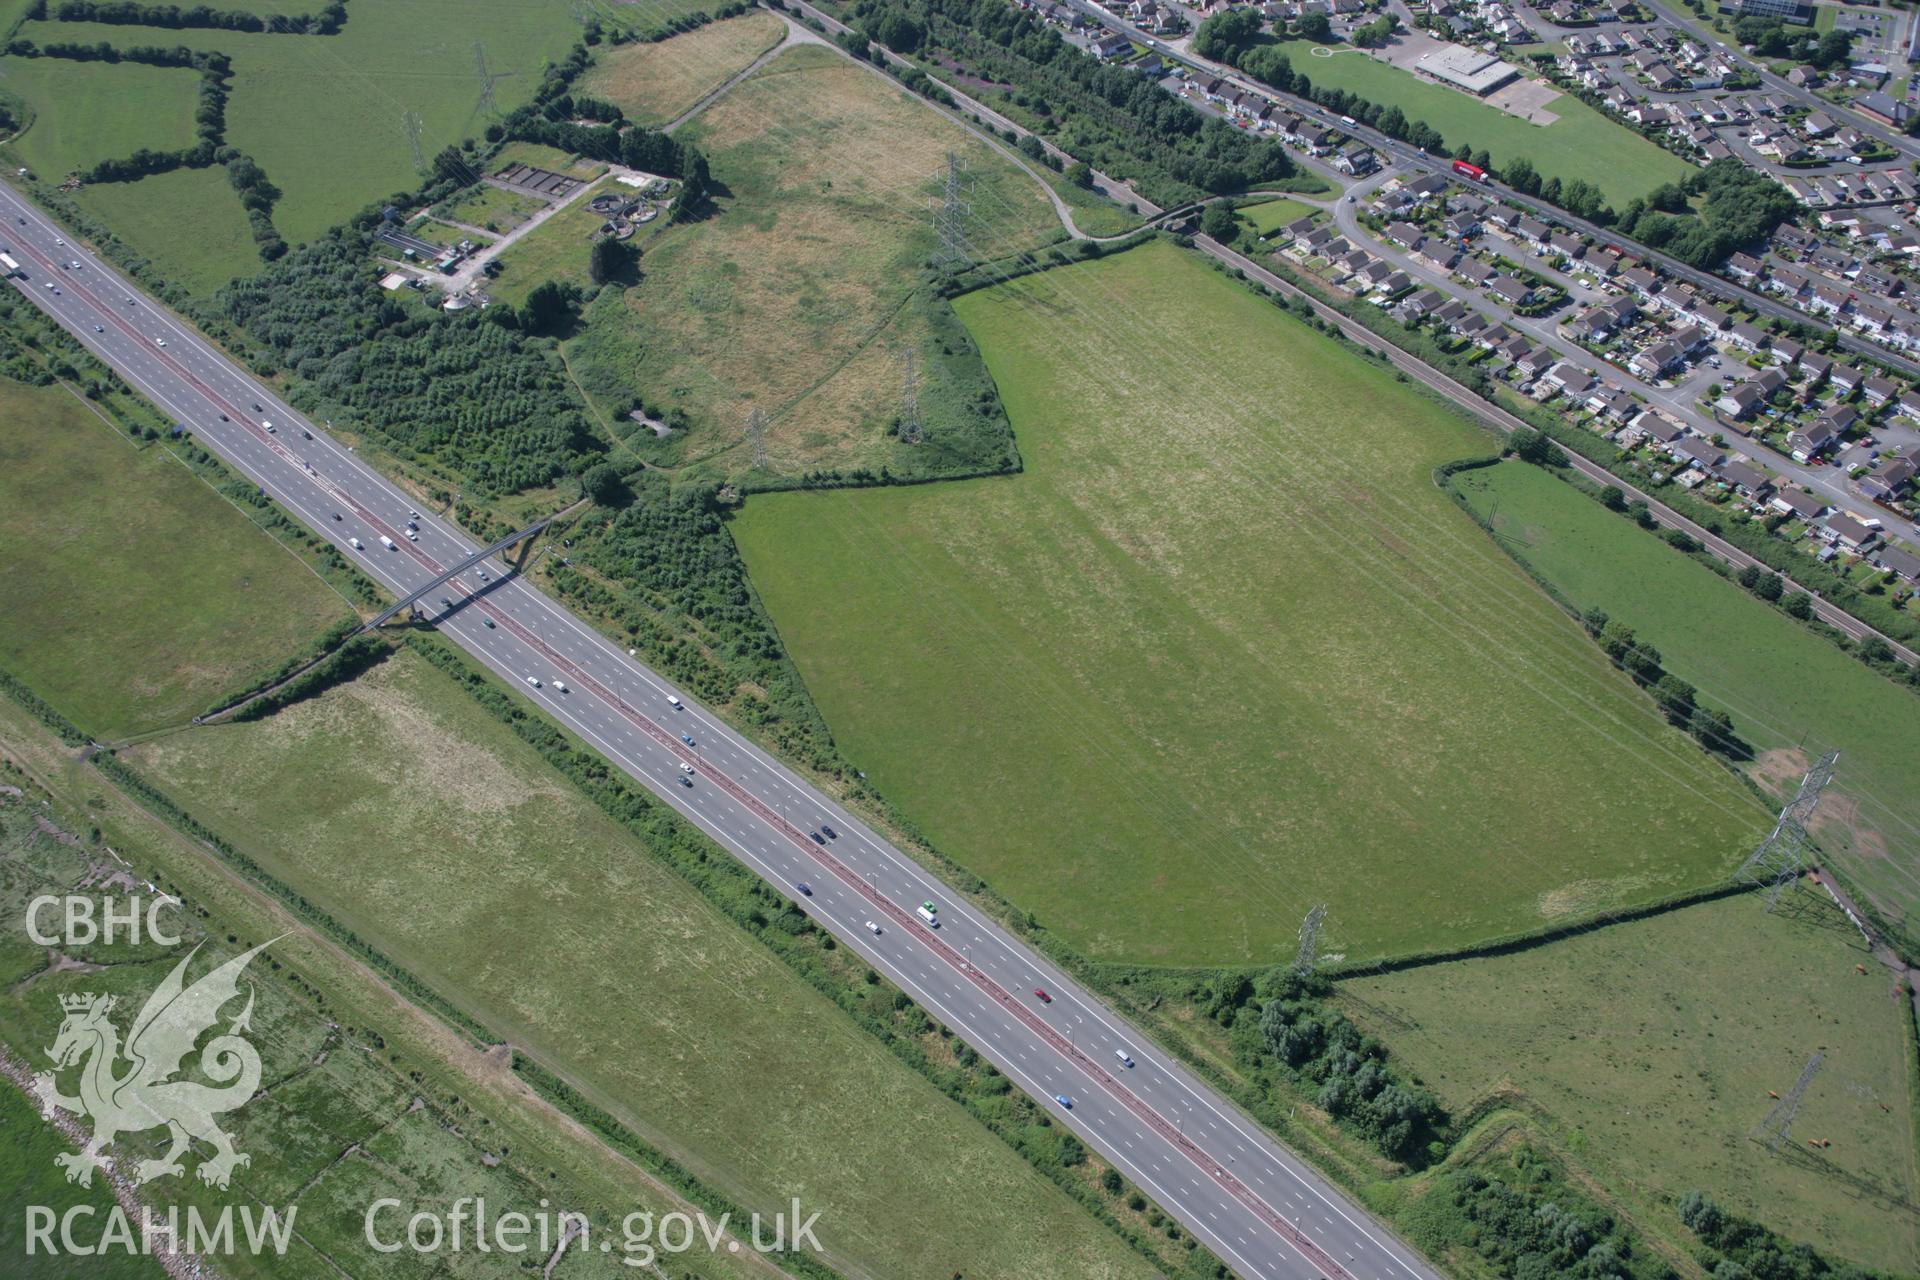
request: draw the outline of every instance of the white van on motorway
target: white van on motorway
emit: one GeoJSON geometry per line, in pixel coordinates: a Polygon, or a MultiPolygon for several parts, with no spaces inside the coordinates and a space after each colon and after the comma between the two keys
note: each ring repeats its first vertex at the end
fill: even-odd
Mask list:
{"type": "Polygon", "coordinates": [[[937,915],[937,910],[931,902],[923,902],[916,910],[916,914],[924,923],[933,928],[939,928],[939,921],[937,915]]]}
{"type": "Polygon", "coordinates": [[[383,546],[390,551],[397,549],[395,542],[389,537],[385,535],[381,535],[379,540],[383,546]]]}
{"type": "Polygon", "coordinates": [[[1126,1049],[1122,1048],[1115,1051],[1116,1056],[1124,1067],[1129,1069],[1133,1068],[1135,1064],[1133,1059],[1126,1049]]]}
{"type": "Polygon", "coordinates": [[[683,703],[676,695],[668,694],[666,699],[670,706],[680,710],[683,706],[683,703]]]}
{"type": "Polygon", "coordinates": [[[349,544],[356,550],[363,550],[364,547],[361,541],[356,537],[349,537],[349,544]]]}

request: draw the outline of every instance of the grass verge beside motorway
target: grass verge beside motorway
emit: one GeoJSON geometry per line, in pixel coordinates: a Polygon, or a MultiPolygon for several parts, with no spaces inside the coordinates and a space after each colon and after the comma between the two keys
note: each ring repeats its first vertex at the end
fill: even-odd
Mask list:
{"type": "Polygon", "coordinates": [[[1690,1190],[1830,1255],[1900,1274],[1920,1268],[1920,1176],[1916,1175],[1911,1020],[1893,980],[1824,892],[1809,885],[1769,915],[1756,894],[1703,903],[1503,956],[1460,960],[1343,982],[1337,997],[1350,1015],[1422,1076],[1457,1116],[1510,1106],[1537,1116],[1567,1157],[1684,1246],[1673,1205],[1690,1190]],[[1788,1150],[1777,1154],[1751,1135],[1815,1050],[1827,1055],[1808,1090],[1788,1150]]]}
{"type": "Polygon", "coordinates": [[[1291,951],[1299,919],[1314,902],[1331,903],[1327,949],[1353,960],[1460,945],[1664,896],[1726,875],[1768,816],[1742,787],[1669,728],[1591,644],[1431,483],[1435,464],[1489,447],[1472,426],[1163,241],[1103,261],[1052,270],[959,299],[1017,428],[1027,470],[1015,477],[909,489],[753,497],[732,526],[755,582],[843,751],[932,843],[1091,959],[1198,965],[1270,963],[1291,951]]]}
{"type": "Polygon", "coordinates": [[[246,515],[214,494],[164,447],[136,448],[79,399],[58,386],[35,387],[0,378],[0,553],[8,567],[0,576],[0,664],[60,711],[92,732],[115,738],[180,723],[295,653],[307,650],[322,631],[352,615],[348,605],[288,550],[259,535],[246,515]]]}
{"type": "Polygon", "coordinates": [[[1914,786],[1914,761],[1920,758],[1920,697],[1871,670],[1812,630],[1646,533],[1542,469],[1512,462],[1455,475],[1450,482],[1475,512],[1490,520],[1500,545],[1545,578],[1577,609],[1598,608],[1630,626],[1664,655],[1666,668],[1695,685],[1711,704],[1728,710],[1738,735],[1759,753],[1747,772],[1783,800],[1790,798],[1812,757],[1834,748],[1842,752],[1836,781],[1815,812],[1814,833],[1847,878],[1891,924],[1913,934],[1920,901],[1920,798],[1914,786]]]}
{"type": "Polygon", "coordinates": [[[1146,1271],[1136,1255],[736,927],[421,657],[406,651],[356,681],[252,724],[201,731],[145,745],[125,758],[233,844],[496,1032],[569,1079],[587,1099],[747,1207],[771,1210],[793,1193],[827,1209],[819,1233],[830,1249],[872,1273],[1129,1276],[1146,1271]],[[1041,1225],[1014,1238],[997,1226],[1011,1219],[1041,1225]]]}
{"type": "MultiPolygon", "coordinates": [[[[501,1255],[449,1254],[427,1259],[377,1253],[365,1240],[366,1211],[383,1196],[398,1201],[398,1225],[417,1210],[443,1215],[458,1196],[485,1195],[494,1213],[564,1208],[589,1217],[591,1249],[554,1259],[556,1280],[633,1274],[597,1244],[622,1239],[618,1224],[628,1213],[684,1211],[687,1203],[541,1102],[507,1072],[504,1050],[482,1054],[223,869],[204,849],[152,819],[5,701],[0,701],[0,783],[24,794],[0,793],[0,907],[16,922],[38,892],[125,896],[129,886],[105,879],[114,872],[154,883],[184,903],[157,918],[183,937],[177,949],[141,943],[29,946],[17,925],[0,942],[0,1041],[15,1060],[39,1070],[61,1019],[60,995],[91,992],[116,996],[113,1019],[124,1029],[187,948],[202,947],[189,978],[257,941],[276,939],[246,972],[253,1012],[246,1037],[263,1058],[262,1089],[220,1121],[249,1161],[225,1193],[202,1186],[194,1171],[210,1148],[197,1145],[181,1177],[161,1178],[136,1193],[158,1215],[176,1207],[217,1215],[226,1204],[294,1213],[292,1245],[283,1256],[240,1250],[210,1260],[211,1269],[234,1280],[423,1274],[469,1277],[498,1274],[501,1255]]],[[[160,1269],[112,1250],[78,1265],[72,1257],[28,1257],[18,1230],[28,1204],[108,1203],[97,1177],[91,1195],[71,1187],[51,1161],[63,1144],[12,1084],[0,1080],[0,1111],[14,1165],[0,1187],[0,1270],[10,1276],[155,1276],[160,1269]]],[[[776,1274],[741,1258],[701,1252],[673,1259],[674,1272],[709,1280],[744,1280],[776,1274]]],[[[125,1170],[164,1149],[163,1131],[121,1135],[110,1150],[125,1170]]],[[[105,1225],[99,1218],[80,1222],[76,1236],[88,1243],[105,1225]]]]}

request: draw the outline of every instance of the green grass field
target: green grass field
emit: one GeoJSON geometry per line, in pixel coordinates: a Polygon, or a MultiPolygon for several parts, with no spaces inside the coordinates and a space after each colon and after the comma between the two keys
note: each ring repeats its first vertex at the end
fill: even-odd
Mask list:
{"type": "Polygon", "coordinates": [[[102,160],[124,158],[140,148],[170,152],[194,144],[194,118],[201,76],[191,69],[127,63],[79,62],[60,58],[8,58],[0,63],[0,88],[26,99],[36,112],[33,122],[12,144],[22,161],[44,178],[57,182],[71,171],[84,169],[102,160]]]}
{"type": "Polygon", "coordinates": [[[1736,730],[1761,753],[1751,771],[1763,784],[1789,798],[1809,763],[1808,757],[1833,748],[1842,751],[1837,781],[1816,813],[1815,831],[1849,876],[1892,920],[1914,923],[1920,904],[1920,794],[1914,787],[1915,760],[1920,759],[1920,700],[1836,649],[1829,641],[1659,542],[1537,468],[1511,463],[1459,475],[1455,486],[1477,511],[1492,517],[1509,551],[1527,561],[1581,609],[1597,607],[1626,622],[1661,651],[1669,667],[1733,717],[1736,730]]]}
{"type": "Polygon", "coordinates": [[[161,739],[138,749],[136,766],[157,776],[186,808],[511,1042],[574,1079],[587,1094],[746,1206],[770,1209],[795,1194],[826,1209],[818,1234],[861,1275],[1144,1277],[1147,1265],[1011,1150],[903,1064],[600,813],[455,684],[415,654],[404,653],[351,684],[256,723],[161,739]]]}
{"type": "MultiPolygon", "coordinates": [[[[371,202],[419,185],[412,136],[428,160],[443,147],[480,134],[488,122],[523,103],[536,87],[544,60],[560,57],[580,33],[564,0],[366,0],[354,3],[342,32],[332,37],[149,28],[89,23],[29,22],[21,34],[42,43],[55,40],[106,41],[119,47],[143,43],[220,50],[232,56],[234,75],[227,113],[229,143],[257,160],[283,194],[274,211],[275,224],[291,245],[312,239],[371,202]],[[480,35],[492,88],[493,113],[481,110],[482,83],[474,46],[480,35]]],[[[83,93],[56,77],[47,86],[62,116],[83,93]]],[[[176,226],[174,256],[192,257],[194,223],[176,226]]],[[[165,258],[150,245],[145,250],[158,261],[165,258]]]]}
{"type": "Polygon", "coordinates": [[[787,29],[778,17],[763,10],[757,10],[655,43],[634,43],[602,52],[581,83],[583,91],[619,105],[630,119],[645,124],[659,124],[672,120],[781,42],[787,29]]]}
{"type": "Polygon", "coordinates": [[[0,664],[88,732],[112,738],[185,721],[250,678],[309,648],[322,630],[350,613],[345,603],[288,551],[261,532],[159,447],[137,450],[67,392],[0,380],[0,561],[8,567],[0,576],[0,664]]]}
{"type": "MultiPolygon", "coordinates": [[[[902,348],[920,350],[920,394],[932,437],[973,412],[970,404],[951,404],[942,361],[948,353],[910,297],[925,292],[921,269],[935,242],[926,210],[951,150],[968,166],[975,215],[967,221],[975,255],[992,258],[1053,239],[1060,227],[1038,184],[917,98],[835,51],[805,45],[784,51],[704,111],[677,134],[702,146],[723,191],[711,216],[671,228],[645,249],[639,286],[601,299],[567,354],[584,388],[609,418],[623,414],[636,394],[660,410],[684,409],[692,428],[670,442],[669,464],[713,458],[715,468],[741,472],[751,461],[742,431],[752,408],[766,412],[769,470],[786,473],[861,465],[909,470],[918,464],[888,433],[902,396],[902,348]]],[[[555,220],[514,250],[523,256],[540,254],[540,241],[571,234],[555,220]]],[[[538,283],[509,253],[507,276],[538,283]]]]}
{"type": "Polygon", "coordinates": [[[1868,954],[1860,937],[1818,889],[1803,889],[1772,914],[1751,894],[1601,929],[1508,957],[1459,961],[1342,983],[1348,1011],[1436,1089],[1457,1116],[1493,1096],[1538,1116],[1568,1154],[1649,1221],[1684,1241],[1672,1204],[1690,1189],[1825,1252],[1905,1275],[1920,1267],[1920,1191],[1909,1092],[1911,1043],[1890,975],[1868,954]],[[1793,1127],[1796,1150],[1781,1158],[1748,1138],[1815,1049],[1827,1052],[1793,1127]]]}
{"type": "Polygon", "coordinates": [[[1728,872],[1767,815],[1690,742],[1658,723],[1641,697],[1431,482],[1435,464],[1492,448],[1486,436],[1163,241],[1096,263],[1049,271],[957,300],[1007,404],[1026,461],[1024,475],[962,484],[752,498],[732,527],[757,586],[843,750],[939,848],[1093,957],[1179,964],[1265,963],[1287,953],[1309,905],[1331,903],[1329,950],[1357,958],[1457,945],[1708,882],[1728,872]]]}
{"type": "Polygon", "coordinates": [[[232,279],[253,274],[261,265],[247,217],[222,168],[206,168],[151,175],[136,182],[85,186],[71,195],[76,204],[111,228],[120,240],[152,263],[166,279],[204,297],[232,279]]]}
{"type": "Polygon", "coordinates": [[[1663,183],[1682,181],[1696,170],[1684,160],[1609,119],[1571,95],[1561,94],[1543,108],[1559,117],[1553,123],[1539,126],[1459,92],[1424,80],[1406,71],[1353,50],[1342,50],[1329,57],[1310,56],[1307,45],[1295,41],[1282,46],[1293,69],[1317,86],[1343,89],[1384,107],[1398,106],[1410,120],[1422,120],[1443,135],[1449,150],[1465,142],[1491,153],[1495,168],[1524,155],[1542,176],[1593,182],[1617,210],[1663,183]]]}
{"type": "Polygon", "coordinates": [[[1289,223],[1316,211],[1314,207],[1292,199],[1280,198],[1244,207],[1238,211],[1239,220],[1259,235],[1266,235],[1289,223]]]}

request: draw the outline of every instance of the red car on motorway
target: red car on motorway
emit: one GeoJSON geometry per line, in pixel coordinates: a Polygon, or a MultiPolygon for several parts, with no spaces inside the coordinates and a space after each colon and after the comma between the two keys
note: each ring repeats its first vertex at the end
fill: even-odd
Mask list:
{"type": "Polygon", "coordinates": [[[1050,1004],[1053,998],[1042,988],[1035,988],[1033,993],[1036,998],[1043,1003],[1050,1004]]]}

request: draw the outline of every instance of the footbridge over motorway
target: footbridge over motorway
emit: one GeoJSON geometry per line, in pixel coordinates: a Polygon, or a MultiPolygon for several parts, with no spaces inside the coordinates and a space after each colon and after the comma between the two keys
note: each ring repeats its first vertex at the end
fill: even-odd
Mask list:
{"type": "Polygon", "coordinates": [[[377,615],[364,625],[363,631],[375,630],[396,615],[404,611],[436,589],[492,556],[523,540],[534,536],[566,512],[562,511],[548,516],[473,553],[440,573],[377,615]]]}

